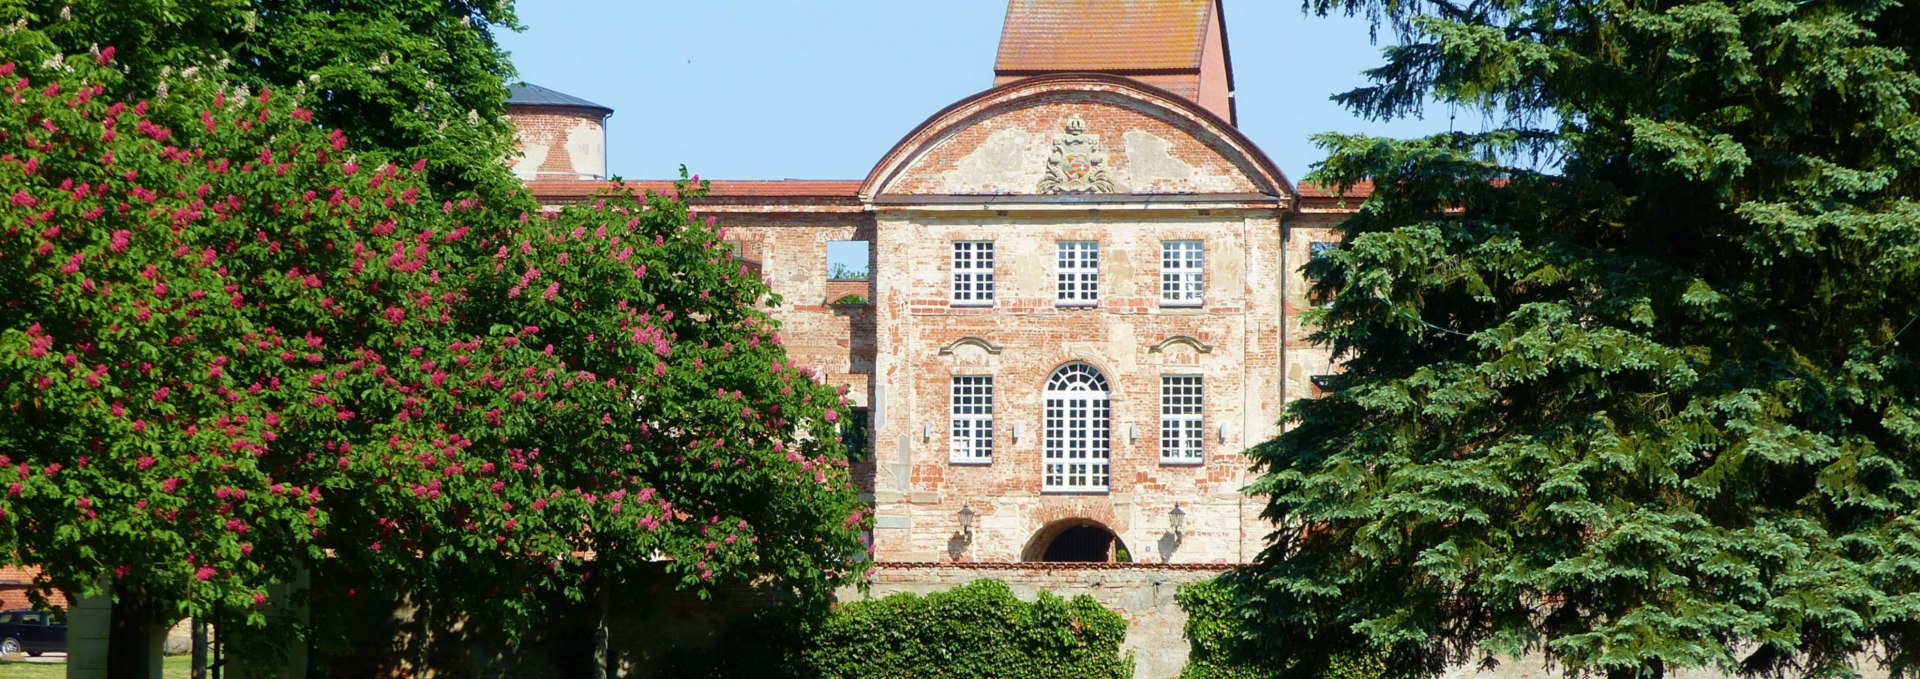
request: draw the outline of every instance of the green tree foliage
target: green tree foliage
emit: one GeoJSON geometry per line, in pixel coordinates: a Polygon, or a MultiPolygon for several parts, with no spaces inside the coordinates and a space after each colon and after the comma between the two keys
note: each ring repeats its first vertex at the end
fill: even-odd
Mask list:
{"type": "Polygon", "coordinates": [[[518,30],[511,0],[43,0],[0,0],[0,33],[0,54],[33,72],[50,59],[115,47],[117,66],[128,74],[108,90],[111,97],[130,101],[159,94],[166,73],[192,69],[225,70],[223,79],[255,89],[269,88],[300,94],[321,124],[342,129],[358,150],[380,149],[396,160],[429,159],[428,173],[433,187],[477,188],[490,198],[514,191],[519,185],[501,162],[512,150],[512,131],[505,119],[506,82],[513,69],[492,35],[498,29],[518,30]]]}
{"type": "Polygon", "coordinates": [[[775,609],[730,632],[727,642],[713,653],[670,661],[668,672],[674,676],[723,677],[894,677],[1122,679],[1134,676],[1132,656],[1120,650],[1128,625],[1122,617],[1084,594],[1067,600],[1043,591],[1034,602],[1023,602],[1001,581],[979,580],[950,590],[921,596],[905,592],[848,604],[824,615],[805,610],[794,613],[775,609]]]}
{"type": "Polygon", "coordinates": [[[829,280],[852,280],[859,281],[870,280],[872,274],[864,267],[856,268],[843,263],[835,263],[830,266],[829,275],[829,280]]]}
{"type": "Polygon", "coordinates": [[[168,612],[260,621],[267,586],[308,567],[318,577],[370,583],[496,614],[525,613],[543,592],[583,596],[583,583],[653,561],[689,590],[754,580],[816,602],[855,577],[866,523],[836,432],[846,397],[788,359],[766,305],[779,302],[684,200],[705,190],[685,181],[667,195],[613,196],[550,214],[526,203],[434,194],[421,170],[354,156],[343,132],[323,129],[289,96],[266,89],[242,98],[208,78],[172,78],[168,97],[131,104],[109,100],[112,51],[70,58],[55,80],[21,79],[9,63],[0,72],[0,387],[0,555],[44,568],[51,587],[143,593],[168,612]]]}
{"type": "Polygon", "coordinates": [[[1282,527],[1260,559],[1258,602],[1266,651],[1324,664],[1311,649],[1363,644],[1414,654],[1427,669],[1493,654],[1545,653],[1570,671],[1653,678],[1681,667],[1843,674],[1870,649],[1903,674],[1920,658],[1920,353],[1920,208],[1919,9],[1886,0],[1719,1],[1311,0],[1309,11],[1368,13],[1401,37],[1367,87],[1341,97],[1359,113],[1382,118],[1414,113],[1429,96],[1506,121],[1487,130],[1400,141],[1325,135],[1332,154],[1313,179],[1336,186],[1373,178],[1377,190],[1345,226],[1341,247],[1307,268],[1332,306],[1315,314],[1319,339],[1347,360],[1330,396],[1290,407],[1290,431],[1256,450],[1269,517],[1282,527]]]}

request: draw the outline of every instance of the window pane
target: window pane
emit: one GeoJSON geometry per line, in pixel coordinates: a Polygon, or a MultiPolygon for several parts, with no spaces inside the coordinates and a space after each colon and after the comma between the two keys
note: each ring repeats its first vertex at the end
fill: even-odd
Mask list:
{"type": "Polygon", "coordinates": [[[1098,298],[1099,258],[1098,243],[1094,241],[1058,241],[1057,246],[1057,299],[1059,303],[1072,305],[1097,303],[1098,298]]]}
{"type": "Polygon", "coordinates": [[[951,428],[951,445],[950,460],[957,462],[991,462],[993,443],[993,381],[991,376],[955,376],[952,383],[951,428]]]}
{"type": "Polygon", "coordinates": [[[1091,366],[1077,363],[1061,367],[1049,378],[1044,396],[1044,421],[1043,490],[1066,491],[1106,491],[1109,487],[1111,432],[1109,394],[1105,377],[1091,366]]]}
{"type": "Polygon", "coordinates": [[[994,250],[992,241],[958,241],[953,243],[953,284],[952,301],[962,303],[990,303],[994,297],[994,250]]]}
{"type": "Polygon", "coordinates": [[[1204,411],[1202,378],[1198,376],[1162,376],[1161,427],[1162,461],[1176,463],[1196,463],[1201,461],[1204,438],[1204,411]]]}
{"type": "Polygon", "coordinates": [[[1201,241],[1163,241],[1161,269],[1161,282],[1162,302],[1168,304],[1199,304],[1204,296],[1204,248],[1201,241]]]}

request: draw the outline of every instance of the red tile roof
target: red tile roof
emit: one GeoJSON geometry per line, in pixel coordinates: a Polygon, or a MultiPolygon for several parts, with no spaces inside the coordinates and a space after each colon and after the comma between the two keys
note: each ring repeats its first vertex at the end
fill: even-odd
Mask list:
{"type": "Polygon", "coordinates": [[[1371,195],[1374,189],[1373,180],[1363,180],[1347,187],[1343,195],[1334,194],[1333,188],[1310,183],[1302,182],[1296,185],[1297,195],[1302,198],[1364,198],[1371,195]]]}
{"type": "Polygon", "coordinates": [[[1060,72],[1200,71],[1209,13],[1215,5],[1215,0],[1010,0],[995,69],[996,75],[1060,72]]]}
{"type": "MultiPolygon", "coordinates": [[[[856,198],[861,182],[857,180],[789,180],[718,180],[709,182],[709,198],[748,198],[771,197],[815,198],[856,198]]],[[[611,186],[609,182],[569,180],[539,180],[527,183],[527,187],[535,195],[544,198],[585,198],[611,186]]],[[[638,192],[648,191],[665,192],[673,187],[673,182],[661,180],[624,181],[624,185],[638,192]]]]}

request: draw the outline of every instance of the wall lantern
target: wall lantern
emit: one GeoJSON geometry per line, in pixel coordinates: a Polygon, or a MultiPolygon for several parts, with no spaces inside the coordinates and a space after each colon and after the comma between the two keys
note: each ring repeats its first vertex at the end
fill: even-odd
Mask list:
{"type": "Polygon", "coordinates": [[[1139,434],[1139,429],[1137,424],[1129,424],[1129,443],[1133,443],[1137,441],[1139,434]]]}
{"type": "Polygon", "coordinates": [[[1169,525],[1172,531],[1175,544],[1180,544],[1183,540],[1184,535],[1183,530],[1186,517],[1186,513],[1177,502],[1168,513],[1169,525]]]}
{"type": "Polygon", "coordinates": [[[962,542],[970,544],[973,540],[974,534],[973,524],[977,513],[971,509],[970,504],[963,504],[962,508],[957,512],[960,529],[959,535],[962,542]]]}
{"type": "Polygon", "coordinates": [[[930,421],[923,423],[923,441],[930,442],[932,430],[930,421]]]}
{"type": "Polygon", "coordinates": [[[1014,441],[1016,444],[1020,441],[1021,425],[1017,422],[1012,424],[1011,432],[1014,441]]]}

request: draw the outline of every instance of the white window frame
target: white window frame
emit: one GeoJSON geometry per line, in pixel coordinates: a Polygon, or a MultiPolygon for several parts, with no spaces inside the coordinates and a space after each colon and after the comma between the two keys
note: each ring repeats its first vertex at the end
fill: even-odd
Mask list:
{"type": "Polygon", "coordinates": [[[952,273],[951,304],[955,306],[993,306],[995,297],[995,253],[994,242],[989,240],[953,241],[951,257],[952,273]]]}
{"type": "Polygon", "coordinates": [[[1060,306],[1096,306],[1099,302],[1099,241],[1057,241],[1056,269],[1057,273],[1056,303],[1060,306]]]}
{"type": "Polygon", "coordinates": [[[957,464],[991,464],[993,457],[993,440],[994,436],[993,417],[994,381],[991,375],[956,375],[951,379],[950,462],[957,464]]]}
{"type": "Polygon", "coordinates": [[[1161,306],[1202,306],[1204,298],[1204,243],[1199,240],[1162,240],[1161,279],[1161,306]]]}
{"type": "Polygon", "coordinates": [[[1199,375],[1163,375],[1161,380],[1160,419],[1161,463],[1171,465],[1198,465],[1204,463],[1205,433],[1204,403],[1205,399],[1204,378],[1199,375]]]}
{"type": "Polygon", "coordinates": [[[1042,491],[1060,493],[1107,493],[1110,487],[1112,439],[1110,400],[1111,396],[1106,378],[1096,367],[1083,363],[1070,363],[1056,370],[1049,377],[1044,391],[1042,491]]]}

